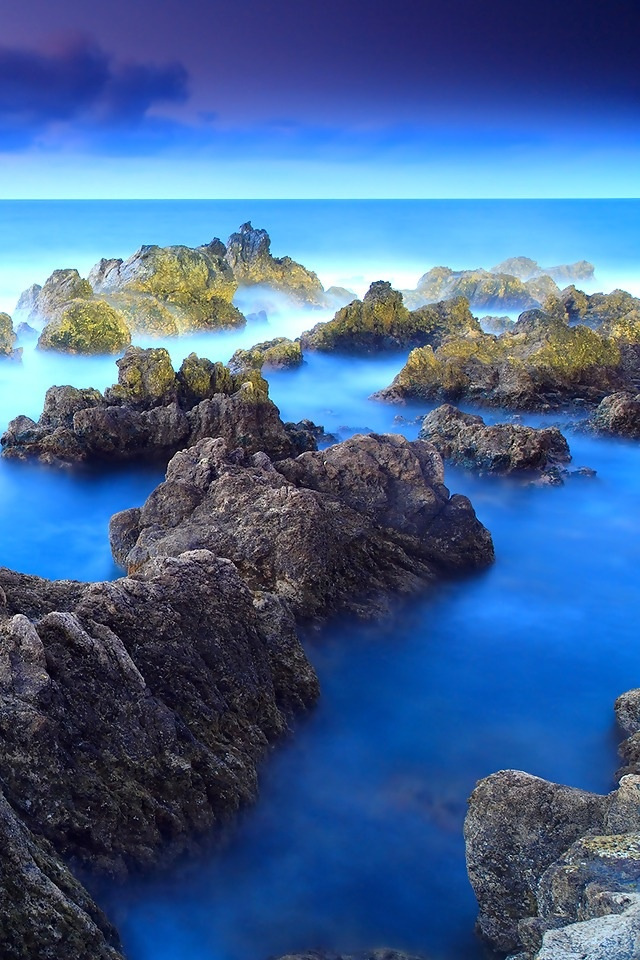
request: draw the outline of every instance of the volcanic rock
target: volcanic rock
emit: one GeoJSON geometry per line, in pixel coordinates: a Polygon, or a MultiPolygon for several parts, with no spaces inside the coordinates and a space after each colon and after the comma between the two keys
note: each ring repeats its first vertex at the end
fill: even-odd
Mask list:
{"type": "Polygon", "coordinates": [[[492,473],[508,474],[520,471],[542,471],[569,461],[571,457],[566,439],[556,427],[540,429],[517,424],[505,424],[487,425],[481,417],[465,413],[453,406],[446,404],[437,408],[424,418],[419,437],[432,443],[444,458],[464,467],[492,473]]]}

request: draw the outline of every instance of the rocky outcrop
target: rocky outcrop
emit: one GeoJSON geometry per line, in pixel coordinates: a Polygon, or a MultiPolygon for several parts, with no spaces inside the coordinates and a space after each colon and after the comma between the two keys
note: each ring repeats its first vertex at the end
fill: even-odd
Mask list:
{"type": "Polygon", "coordinates": [[[24,415],[11,421],[1,439],[3,456],[21,459],[34,458],[55,465],[105,460],[152,459],[166,461],[177,451],[203,437],[223,437],[232,448],[237,446],[250,452],[264,450],[276,457],[294,455],[304,449],[315,448],[315,442],[310,434],[293,427],[290,434],[280,419],[278,409],[268,397],[268,385],[256,371],[235,376],[220,363],[215,363],[192,354],[186,358],[177,374],[173,369],[168,352],[162,348],[142,349],[133,346],[118,362],[119,382],[102,394],[98,391],[67,386],[50,388],[46,394],[43,412],[37,423],[24,415]]]}
{"type": "Polygon", "coordinates": [[[493,561],[491,536],[478,521],[467,498],[450,495],[443,484],[442,461],[432,445],[419,441],[410,443],[397,435],[358,436],[321,452],[275,462],[262,453],[251,457],[231,453],[222,440],[205,440],[176,455],[169,465],[166,482],[155,490],[142,508],[114,516],[109,532],[115,559],[131,571],[142,570],[157,557],[178,556],[185,550],[211,548],[232,561],[253,589],[267,589],[287,601],[298,617],[317,617],[341,607],[358,612],[385,606],[388,592],[413,592],[454,571],[483,567],[493,561]]]}
{"type": "Polygon", "coordinates": [[[76,269],[56,269],[42,286],[35,284],[23,292],[18,302],[16,310],[27,314],[25,318],[28,322],[37,322],[47,321],[57,316],[60,310],[74,301],[91,299],[93,292],[91,285],[88,281],[81,277],[76,269]]]}
{"type": "Polygon", "coordinates": [[[577,289],[573,284],[560,291],[558,298],[561,306],[564,310],[567,322],[584,324],[593,328],[600,328],[603,324],[606,332],[612,332],[618,324],[624,324],[630,321],[640,322],[640,300],[623,290],[617,289],[608,294],[596,293],[589,295],[577,289]]]}
{"type": "Polygon", "coordinates": [[[90,957],[94,960],[122,960],[118,936],[86,891],[72,875],[48,842],[32,833],[0,792],[0,941],[3,959],[13,960],[76,960],[80,957],[90,957]]]}
{"type": "Polygon", "coordinates": [[[21,348],[17,349],[15,347],[17,337],[13,327],[12,319],[8,314],[0,312],[0,358],[4,357],[14,359],[19,359],[21,354],[21,348]]]}
{"type": "Polygon", "coordinates": [[[79,300],[66,305],[61,309],[57,318],[45,326],[38,340],[38,348],[46,350],[55,350],[69,353],[92,354],[112,354],[122,352],[131,342],[131,334],[122,314],[103,300],[79,300]]]}
{"type": "Polygon", "coordinates": [[[418,436],[432,443],[444,458],[464,467],[490,473],[509,474],[516,472],[541,472],[563,465],[571,460],[568,444],[561,432],[555,427],[540,429],[517,424],[504,424],[486,425],[481,417],[465,413],[448,404],[437,408],[425,417],[418,436]]]}
{"type": "Polygon", "coordinates": [[[479,782],[472,795],[465,825],[468,873],[479,903],[478,931],[495,949],[517,951],[512,960],[575,960],[576,956],[607,960],[631,960],[635,957],[640,927],[640,753],[637,743],[640,727],[640,691],[633,690],[616,701],[616,714],[629,738],[621,745],[621,755],[626,761],[617,790],[603,796],[551,783],[518,771],[501,771],[479,782]]]}
{"type": "Polygon", "coordinates": [[[238,285],[232,271],[225,259],[225,246],[215,239],[211,244],[195,248],[180,246],[161,247],[153,245],[143,246],[127,260],[102,260],[93,267],[88,277],[96,294],[104,297],[125,316],[132,331],[152,335],[166,335],[201,329],[230,329],[244,327],[245,317],[230,303],[238,285]]]}
{"type": "Polygon", "coordinates": [[[283,293],[296,302],[325,307],[326,301],[324,289],[316,274],[288,257],[274,259],[270,250],[271,240],[266,230],[253,228],[249,221],[240,227],[238,232],[231,235],[227,241],[226,260],[239,286],[264,285],[283,293]]]}
{"type": "Polygon", "coordinates": [[[595,268],[592,264],[584,260],[569,264],[565,264],[549,267],[541,267],[536,261],[526,257],[519,256],[510,258],[491,268],[491,273],[512,275],[523,281],[537,278],[543,275],[550,277],[555,281],[563,282],[593,278],[595,268]]]}
{"type": "Polygon", "coordinates": [[[505,316],[495,316],[490,315],[479,318],[478,321],[483,332],[499,336],[504,333],[512,331],[515,323],[513,320],[505,316]]]}
{"type": "Polygon", "coordinates": [[[409,303],[413,306],[461,296],[466,298],[472,308],[486,310],[517,311],[541,306],[547,296],[559,292],[559,288],[549,276],[543,275],[524,281],[513,275],[506,273],[497,273],[482,269],[455,271],[447,267],[438,266],[431,269],[420,278],[414,291],[403,291],[409,303]]]}
{"type": "Polygon", "coordinates": [[[406,364],[389,387],[379,392],[374,398],[399,402],[410,399],[456,401],[463,399],[475,403],[518,409],[557,409],[577,402],[596,405],[607,394],[628,387],[634,378],[633,365],[629,366],[619,342],[582,325],[570,326],[557,316],[538,310],[522,313],[512,331],[497,338],[487,334],[447,339],[435,351],[429,346],[415,349],[410,354],[406,364]]]}
{"type": "Polygon", "coordinates": [[[362,354],[401,349],[427,344],[437,346],[450,335],[466,336],[481,332],[479,324],[470,312],[468,302],[463,298],[432,304],[409,312],[404,304],[402,294],[385,281],[377,281],[370,286],[362,301],[356,300],[338,311],[331,321],[320,323],[301,335],[302,350],[315,350],[362,354]]]}
{"type": "Polygon", "coordinates": [[[231,358],[228,365],[232,374],[237,375],[251,371],[270,371],[297,368],[303,364],[303,357],[300,342],[281,337],[268,341],[258,343],[246,350],[240,349],[235,352],[231,358]]]}
{"type": "Polygon", "coordinates": [[[587,426],[595,432],[636,439],[640,439],[640,395],[632,392],[617,392],[604,398],[587,422],[587,426]]]}

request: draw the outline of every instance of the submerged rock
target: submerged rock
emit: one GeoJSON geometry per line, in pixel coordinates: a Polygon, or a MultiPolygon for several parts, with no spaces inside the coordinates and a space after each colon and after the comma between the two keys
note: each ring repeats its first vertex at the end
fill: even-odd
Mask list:
{"type": "Polygon", "coordinates": [[[231,235],[227,241],[226,260],[239,286],[264,285],[282,292],[297,302],[314,305],[324,306],[326,302],[324,289],[316,274],[288,257],[274,258],[270,250],[271,240],[266,230],[253,228],[249,221],[240,227],[238,232],[231,235]]]}
{"type": "MultiPolygon", "coordinates": [[[[294,428],[290,436],[268,394],[268,386],[257,371],[234,375],[220,363],[212,363],[193,354],[186,358],[178,374],[173,369],[168,352],[163,348],[131,347],[118,362],[119,382],[102,394],[94,390],[78,390],[72,387],[52,387],[47,391],[43,412],[37,423],[23,415],[11,421],[1,439],[3,457],[33,458],[55,465],[102,460],[166,460],[178,450],[208,436],[223,437],[232,448],[237,446],[250,452],[264,450],[278,458],[300,452],[304,437],[294,428]]],[[[314,438],[308,433],[307,442],[315,450],[314,438]]]]}
{"type": "Polygon", "coordinates": [[[567,441],[556,427],[540,429],[517,424],[486,425],[481,417],[465,413],[448,404],[437,408],[424,418],[418,437],[433,443],[443,457],[465,467],[493,473],[508,474],[520,471],[544,471],[559,464],[567,463],[571,458],[567,441]]]}
{"type": "Polygon", "coordinates": [[[302,365],[303,357],[300,343],[285,337],[281,337],[268,341],[258,343],[248,349],[239,349],[234,353],[229,362],[229,370],[236,375],[253,370],[260,371],[265,370],[269,371],[296,368],[302,365]]]}
{"type": "Polygon", "coordinates": [[[493,548],[490,535],[477,519],[467,498],[450,495],[443,484],[442,461],[432,445],[419,441],[410,443],[397,435],[355,437],[319,453],[304,453],[296,458],[273,462],[264,453],[239,458],[222,440],[205,440],[176,455],[168,466],[166,482],[158,487],[140,510],[115,515],[109,531],[116,561],[132,571],[142,570],[157,557],[177,556],[187,549],[213,549],[232,561],[253,589],[267,589],[288,602],[298,617],[318,617],[341,607],[359,612],[384,606],[389,591],[412,592],[451,572],[481,568],[493,562],[493,548]]]}

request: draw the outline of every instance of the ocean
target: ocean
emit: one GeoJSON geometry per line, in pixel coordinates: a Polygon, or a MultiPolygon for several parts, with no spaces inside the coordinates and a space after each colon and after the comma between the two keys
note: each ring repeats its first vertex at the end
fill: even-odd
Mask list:
{"type": "MultiPolygon", "coordinates": [[[[473,934],[475,902],[465,874],[462,823],[468,796],[478,778],[508,766],[598,792],[611,789],[617,764],[613,701],[624,690],[640,685],[640,651],[634,614],[638,603],[640,444],[584,436],[563,423],[576,465],[596,468],[595,479],[574,479],[561,488],[530,487],[511,479],[480,478],[448,466],[445,479],[452,491],[466,493],[495,539],[497,560],[490,570],[408,602],[381,623],[356,623],[338,618],[306,638],[307,651],[319,674],[323,693],[318,707],[263,763],[259,803],[243,815],[223,850],[170,875],[100,892],[101,903],[121,930],[130,960],[250,960],[321,947],[342,951],[383,945],[420,952],[436,960],[475,960],[484,954],[473,934]]],[[[597,269],[588,290],[622,287],[640,295],[640,201],[316,201],[0,202],[0,309],[12,313],[20,291],[61,266],[87,271],[99,257],[128,256],[142,243],[195,245],[227,235],[247,220],[270,231],[274,255],[290,255],[318,273],[324,285],[341,284],[360,294],[377,278],[408,288],[431,266],[489,267],[509,256],[528,255],[546,266],[588,258],[597,269]]],[[[112,512],[141,503],[161,478],[161,469],[134,467],[78,473],[0,460],[1,563],[26,573],[87,580],[119,576],[108,549],[107,526],[112,512]]],[[[429,406],[394,407],[367,398],[390,381],[406,359],[401,354],[361,360],[312,355],[300,370],[271,375],[269,388],[285,419],[311,418],[341,438],[363,430],[398,431],[413,439],[419,427],[409,422],[429,406]]],[[[116,379],[114,359],[48,356],[25,344],[23,362],[0,365],[0,429],[19,412],[38,417],[46,388],[56,382],[103,388],[116,379]]],[[[176,364],[191,350],[225,361],[238,346],[280,335],[296,335],[325,315],[287,308],[274,302],[269,327],[249,327],[239,335],[202,334],[165,342],[176,364]]],[[[525,422],[557,422],[559,418],[536,416],[525,422]]]]}

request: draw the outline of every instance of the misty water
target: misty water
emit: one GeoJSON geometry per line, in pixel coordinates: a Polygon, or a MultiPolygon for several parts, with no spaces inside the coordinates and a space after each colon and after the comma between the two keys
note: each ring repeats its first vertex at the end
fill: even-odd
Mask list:
{"type": "MultiPolygon", "coordinates": [[[[223,849],[169,874],[101,893],[102,902],[122,933],[129,960],[249,960],[321,946],[340,950],[385,945],[418,951],[440,960],[471,960],[483,954],[472,933],[476,905],[465,875],[462,827],[467,798],[477,779],[505,766],[601,792],[611,788],[617,761],[612,702],[620,692],[640,684],[640,650],[637,641],[640,445],[589,437],[563,422],[575,462],[598,470],[595,479],[575,479],[558,488],[533,487],[516,480],[481,478],[447,467],[449,489],[467,494],[494,538],[497,560],[491,569],[404,604],[383,622],[333,621],[304,640],[323,687],[320,703],[262,764],[260,802],[243,814],[223,849]]],[[[261,204],[245,201],[225,204],[0,204],[6,227],[0,234],[0,309],[12,309],[21,287],[44,280],[53,267],[78,266],[83,273],[100,256],[127,256],[141,242],[197,244],[232,231],[246,218],[270,230],[276,255],[288,254],[317,270],[324,283],[341,283],[361,293],[374,278],[411,286],[431,265],[490,266],[510,255],[530,255],[546,265],[586,258],[596,262],[598,289],[622,286],[640,293],[638,202],[475,203],[261,204]]],[[[141,503],[163,475],[158,468],[62,471],[0,459],[1,564],[24,572],[89,580],[117,576],[107,543],[107,522],[114,511],[141,503]]],[[[360,359],[310,355],[301,370],[271,375],[269,388],[285,419],[311,418],[341,439],[362,430],[398,431],[413,439],[427,405],[400,407],[369,401],[371,393],[392,381],[405,355],[360,359]]],[[[55,382],[103,388],[115,380],[114,359],[65,357],[39,353],[27,343],[22,363],[0,366],[0,427],[20,412],[38,418],[46,388],[55,382]]],[[[176,365],[191,351],[225,361],[237,346],[303,331],[323,314],[289,309],[260,291],[245,308],[267,305],[270,322],[232,335],[198,335],[165,342],[176,365]]],[[[560,422],[562,418],[537,416],[525,422],[560,422]]]]}

